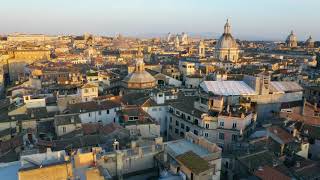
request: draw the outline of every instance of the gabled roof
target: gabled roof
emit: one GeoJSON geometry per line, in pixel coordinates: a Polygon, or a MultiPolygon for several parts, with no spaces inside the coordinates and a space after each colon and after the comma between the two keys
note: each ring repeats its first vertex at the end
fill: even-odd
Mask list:
{"type": "Polygon", "coordinates": [[[260,169],[256,170],[254,173],[254,175],[262,179],[263,180],[288,180],[292,179],[279,171],[269,166],[265,166],[260,169]]]}
{"type": "Polygon", "coordinates": [[[298,83],[289,81],[272,81],[271,84],[271,88],[274,88],[274,91],[282,92],[283,93],[288,92],[292,92],[303,91],[303,89],[298,83]]]}
{"type": "Polygon", "coordinates": [[[285,144],[289,143],[294,141],[294,137],[288,132],[282,128],[278,126],[273,126],[268,128],[268,131],[273,134],[277,137],[285,144]]]}
{"type": "Polygon", "coordinates": [[[80,114],[65,114],[63,115],[56,115],[55,118],[55,125],[58,126],[62,125],[75,124],[80,124],[81,122],[79,115],[80,114]]]}

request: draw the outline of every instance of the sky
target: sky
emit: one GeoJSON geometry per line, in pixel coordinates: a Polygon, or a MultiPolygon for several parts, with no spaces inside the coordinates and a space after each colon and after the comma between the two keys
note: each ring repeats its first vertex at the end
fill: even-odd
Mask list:
{"type": "Polygon", "coordinates": [[[114,35],[119,33],[131,36],[149,36],[164,35],[169,32],[174,33],[186,32],[192,35],[205,35],[210,37],[217,38],[223,31],[223,27],[227,18],[230,20],[232,28],[232,34],[237,38],[244,40],[284,40],[293,29],[299,40],[304,41],[311,35],[316,40],[320,40],[320,0],[1,0],[0,5],[0,34],[9,34],[14,32],[31,33],[60,34],[71,34],[78,35],[86,32],[94,34],[105,35],[114,35]]]}

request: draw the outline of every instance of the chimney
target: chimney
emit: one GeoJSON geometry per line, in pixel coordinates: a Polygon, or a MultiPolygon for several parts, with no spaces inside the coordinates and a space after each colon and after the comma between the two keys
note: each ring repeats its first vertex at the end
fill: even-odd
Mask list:
{"type": "Polygon", "coordinates": [[[307,98],[303,98],[303,103],[301,111],[301,115],[304,116],[305,112],[303,111],[305,111],[306,99],[307,98]]]}
{"type": "Polygon", "coordinates": [[[30,115],[31,118],[34,118],[35,116],[33,110],[30,115]]]}
{"type": "Polygon", "coordinates": [[[119,143],[115,138],[113,145],[114,151],[119,150],[119,143]]]}
{"type": "Polygon", "coordinates": [[[293,130],[293,137],[296,137],[297,135],[297,129],[295,127],[293,130]]]}
{"type": "Polygon", "coordinates": [[[277,160],[275,159],[273,159],[273,167],[279,166],[278,165],[277,160]]]}
{"type": "Polygon", "coordinates": [[[244,113],[241,113],[241,118],[244,118],[245,117],[244,113]]]}

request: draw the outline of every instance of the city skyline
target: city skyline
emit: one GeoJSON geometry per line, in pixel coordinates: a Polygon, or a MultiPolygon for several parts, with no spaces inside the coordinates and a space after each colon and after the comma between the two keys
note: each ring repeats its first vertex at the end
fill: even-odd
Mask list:
{"type": "Polygon", "coordinates": [[[252,2],[248,0],[242,1],[231,0],[227,2],[211,1],[206,0],[199,3],[194,0],[183,1],[179,0],[172,2],[167,0],[159,1],[153,1],[140,0],[130,1],[126,0],[116,1],[105,1],[97,0],[91,1],[79,0],[75,5],[74,1],[45,1],[33,0],[26,2],[19,0],[2,2],[0,9],[0,19],[2,23],[0,30],[0,34],[10,34],[15,32],[28,33],[63,34],[82,34],[85,32],[95,34],[112,36],[118,33],[131,36],[146,37],[164,35],[169,32],[174,33],[186,32],[192,35],[200,35],[214,38],[218,38],[224,30],[222,28],[227,18],[231,20],[232,32],[236,38],[251,40],[284,40],[292,29],[296,34],[299,41],[305,41],[310,35],[316,40],[320,39],[320,35],[317,33],[320,29],[320,25],[316,24],[317,16],[315,7],[319,7],[320,2],[313,0],[307,2],[286,0],[278,1],[272,0],[260,2],[252,2]]]}

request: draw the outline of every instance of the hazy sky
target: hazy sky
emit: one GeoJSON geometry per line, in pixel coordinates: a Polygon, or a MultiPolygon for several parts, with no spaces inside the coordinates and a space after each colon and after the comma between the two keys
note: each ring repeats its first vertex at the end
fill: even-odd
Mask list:
{"type": "Polygon", "coordinates": [[[290,31],[294,30],[298,37],[298,40],[305,40],[311,34],[315,40],[320,40],[320,0],[1,0],[0,5],[0,34],[6,34],[14,32],[39,33],[60,34],[82,34],[85,32],[104,35],[113,35],[120,33],[127,35],[131,35],[160,34],[170,32],[175,33],[180,32],[197,33],[211,33],[212,37],[216,37],[222,33],[224,24],[227,18],[231,18],[232,32],[236,38],[245,39],[263,39],[284,40],[290,31]]]}

